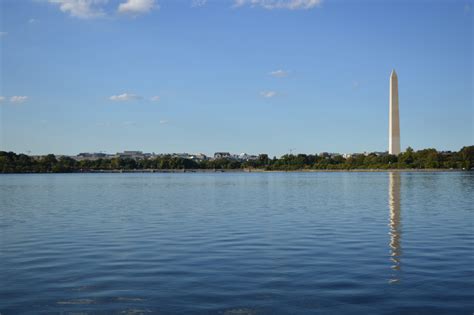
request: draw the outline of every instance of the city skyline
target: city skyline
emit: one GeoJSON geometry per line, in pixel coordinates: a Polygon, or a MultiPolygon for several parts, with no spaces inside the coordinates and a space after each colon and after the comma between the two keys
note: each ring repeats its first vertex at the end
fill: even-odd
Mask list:
{"type": "Polygon", "coordinates": [[[292,150],[296,153],[337,152],[343,153],[387,151],[388,100],[387,77],[393,67],[403,76],[400,88],[402,108],[400,127],[403,131],[402,152],[409,146],[418,149],[434,147],[439,150],[456,150],[473,143],[472,54],[472,31],[473,15],[470,1],[437,2],[427,5],[422,2],[391,1],[383,4],[364,2],[347,4],[336,1],[268,1],[276,5],[268,7],[260,0],[251,5],[246,1],[136,1],[143,6],[134,6],[128,1],[91,2],[85,7],[63,5],[65,1],[5,1],[0,2],[2,22],[0,29],[1,75],[0,80],[1,150],[37,154],[75,154],[83,152],[138,150],[146,152],[183,152],[212,154],[219,151],[257,153],[280,156],[292,150]],[[386,23],[394,18],[402,23],[386,23]]]}

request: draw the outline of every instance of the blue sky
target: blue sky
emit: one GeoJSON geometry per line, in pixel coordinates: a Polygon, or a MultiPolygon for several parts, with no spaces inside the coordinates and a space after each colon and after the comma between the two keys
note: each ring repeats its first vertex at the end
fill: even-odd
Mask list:
{"type": "Polygon", "coordinates": [[[278,156],[291,150],[304,153],[386,151],[388,143],[388,118],[389,76],[392,68],[396,68],[399,78],[402,149],[411,146],[416,149],[434,147],[440,150],[455,150],[474,143],[473,76],[473,1],[388,1],[296,0],[199,0],[0,0],[0,41],[1,75],[0,80],[1,150],[39,154],[75,154],[82,152],[141,150],[148,152],[202,152],[208,154],[218,151],[265,153],[278,156]]]}

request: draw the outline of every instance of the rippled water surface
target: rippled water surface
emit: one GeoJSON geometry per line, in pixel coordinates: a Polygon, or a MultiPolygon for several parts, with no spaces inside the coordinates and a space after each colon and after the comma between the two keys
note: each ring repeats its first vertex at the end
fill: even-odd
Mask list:
{"type": "Polygon", "coordinates": [[[474,173],[373,173],[151,174],[0,175],[0,310],[2,314],[216,314],[472,314],[474,310],[474,173]]]}

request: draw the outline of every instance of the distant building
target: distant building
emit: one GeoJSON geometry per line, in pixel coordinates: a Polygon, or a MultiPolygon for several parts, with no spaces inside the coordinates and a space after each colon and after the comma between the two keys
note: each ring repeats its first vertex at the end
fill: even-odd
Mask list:
{"type": "Polygon", "coordinates": [[[121,153],[119,151],[115,156],[115,157],[132,159],[136,160],[149,158],[153,156],[152,155],[151,153],[144,153],[141,151],[125,151],[121,153]]]}
{"type": "Polygon", "coordinates": [[[199,153],[191,155],[188,157],[193,160],[203,161],[208,159],[206,155],[202,153],[199,153]]]}
{"type": "Polygon", "coordinates": [[[214,153],[214,159],[231,158],[231,154],[228,152],[218,152],[214,153]]]}
{"type": "Polygon", "coordinates": [[[342,155],[345,159],[350,158],[356,158],[354,157],[365,155],[364,153],[347,153],[342,155]]]}
{"type": "Polygon", "coordinates": [[[123,155],[125,156],[126,155],[134,156],[137,155],[143,155],[143,152],[141,151],[125,151],[122,153],[117,153],[123,155]]]}
{"type": "Polygon", "coordinates": [[[89,153],[83,152],[85,153],[79,153],[78,155],[71,157],[74,159],[78,161],[85,160],[95,160],[109,158],[110,156],[110,155],[103,153],[89,153]]]}
{"type": "Polygon", "coordinates": [[[207,160],[208,158],[205,154],[201,153],[194,154],[184,153],[164,153],[166,154],[151,155],[154,157],[166,157],[177,158],[195,160],[201,161],[203,160],[207,160]]]}
{"type": "Polygon", "coordinates": [[[342,154],[343,158],[348,159],[346,158],[351,158],[363,155],[366,156],[372,155],[379,156],[383,156],[388,154],[388,152],[366,152],[362,153],[348,153],[342,154]]]}
{"type": "Polygon", "coordinates": [[[327,159],[338,156],[342,155],[338,153],[336,153],[322,152],[318,154],[319,156],[324,158],[327,159]]]}
{"type": "Polygon", "coordinates": [[[246,153],[241,153],[238,157],[239,160],[244,161],[257,160],[258,158],[258,156],[254,155],[250,155],[246,153]]]}
{"type": "Polygon", "coordinates": [[[176,158],[190,159],[190,154],[186,153],[173,153],[172,152],[171,157],[176,158]]]}

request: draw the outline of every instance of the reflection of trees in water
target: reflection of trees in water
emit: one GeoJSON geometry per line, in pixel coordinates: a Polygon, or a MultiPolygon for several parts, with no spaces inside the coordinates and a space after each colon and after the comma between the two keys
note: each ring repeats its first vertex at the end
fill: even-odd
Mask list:
{"type": "Polygon", "coordinates": [[[390,219],[389,223],[390,229],[390,250],[392,265],[393,272],[391,276],[390,283],[395,283],[399,281],[398,275],[400,271],[401,267],[401,256],[402,252],[401,243],[401,217],[400,194],[400,183],[401,185],[400,173],[396,172],[389,172],[389,199],[390,219]]]}

